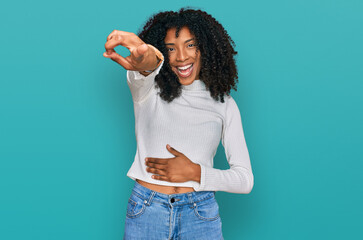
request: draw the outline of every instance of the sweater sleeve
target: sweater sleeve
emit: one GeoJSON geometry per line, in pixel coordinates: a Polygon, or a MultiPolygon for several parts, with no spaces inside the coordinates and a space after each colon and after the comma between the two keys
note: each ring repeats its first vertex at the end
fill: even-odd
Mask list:
{"type": "Polygon", "coordinates": [[[201,164],[201,173],[200,184],[194,189],[197,191],[222,191],[234,193],[242,193],[247,194],[251,192],[254,184],[254,179],[253,175],[248,151],[244,136],[240,112],[236,103],[232,97],[227,97],[227,106],[225,120],[223,125],[222,140],[222,145],[224,146],[226,157],[230,167],[228,170],[221,170],[206,166],[201,164]]]}
{"type": "Polygon", "coordinates": [[[162,54],[161,53],[157,51],[157,55],[161,61],[161,62],[157,68],[151,73],[147,76],[142,75],[142,74],[137,71],[133,71],[129,70],[127,72],[127,83],[130,89],[132,96],[134,102],[139,103],[143,101],[148,95],[148,94],[154,86],[155,82],[155,80],[154,82],[156,76],[160,71],[164,62],[164,58],[162,54]]]}

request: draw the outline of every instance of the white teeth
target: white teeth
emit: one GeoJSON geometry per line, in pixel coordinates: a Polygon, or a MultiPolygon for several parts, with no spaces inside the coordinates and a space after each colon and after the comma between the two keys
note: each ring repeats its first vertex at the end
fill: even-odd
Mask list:
{"type": "Polygon", "coordinates": [[[192,64],[189,64],[189,65],[182,67],[178,67],[179,70],[185,70],[192,66],[192,64]]]}

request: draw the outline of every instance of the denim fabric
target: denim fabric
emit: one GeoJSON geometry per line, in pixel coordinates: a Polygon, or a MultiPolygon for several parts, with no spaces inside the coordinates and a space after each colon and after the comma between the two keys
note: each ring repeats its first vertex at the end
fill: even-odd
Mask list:
{"type": "Polygon", "coordinates": [[[223,239],[222,232],[222,225],[219,213],[219,208],[215,198],[215,192],[211,191],[192,192],[180,194],[173,194],[169,195],[156,192],[144,187],[135,181],[135,184],[128,202],[125,225],[124,240],[183,240],[218,240],[223,239]]]}

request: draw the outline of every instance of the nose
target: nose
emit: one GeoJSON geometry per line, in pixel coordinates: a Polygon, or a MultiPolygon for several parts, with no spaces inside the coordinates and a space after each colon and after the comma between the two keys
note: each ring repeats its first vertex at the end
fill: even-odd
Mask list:
{"type": "Polygon", "coordinates": [[[177,51],[177,56],[176,60],[180,62],[181,62],[185,61],[188,57],[187,53],[186,51],[182,49],[182,50],[177,51]]]}

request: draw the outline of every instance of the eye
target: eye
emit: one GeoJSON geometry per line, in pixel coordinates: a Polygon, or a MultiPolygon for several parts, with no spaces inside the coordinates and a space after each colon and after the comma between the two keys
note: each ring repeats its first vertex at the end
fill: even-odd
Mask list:
{"type": "Polygon", "coordinates": [[[189,46],[187,47],[194,47],[196,45],[192,43],[187,45],[189,46]]]}
{"type": "Polygon", "coordinates": [[[174,51],[174,48],[167,48],[168,53],[169,52],[174,51]]]}

